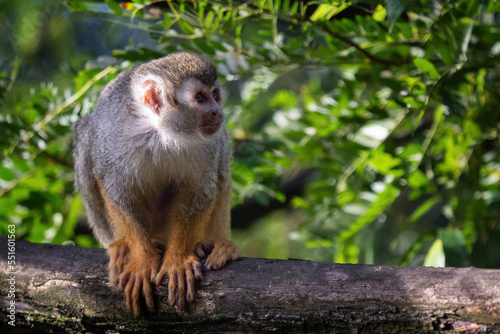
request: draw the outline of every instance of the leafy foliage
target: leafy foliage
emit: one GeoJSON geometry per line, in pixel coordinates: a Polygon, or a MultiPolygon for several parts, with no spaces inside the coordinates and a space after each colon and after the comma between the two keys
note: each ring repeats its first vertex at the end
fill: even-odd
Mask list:
{"type": "Polygon", "coordinates": [[[208,55],[217,65],[230,95],[227,108],[230,120],[228,126],[234,140],[233,187],[236,206],[248,197],[264,205],[275,199],[289,204],[289,210],[274,214],[236,237],[247,256],[305,257],[320,261],[496,267],[500,267],[500,151],[499,130],[500,75],[498,65],[500,51],[499,1],[470,0],[433,2],[389,0],[382,3],[371,1],[233,1],[161,2],[134,0],[121,7],[111,0],[99,5],[89,1],[67,1],[74,15],[79,12],[149,33],[156,43],[153,47],[136,45],[113,51],[116,62],[97,61],[74,76],[75,88],[64,92],[49,83],[25,93],[12,94],[18,65],[14,62],[11,72],[2,74],[0,83],[3,106],[0,147],[5,155],[0,169],[1,189],[0,219],[17,224],[19,235],[30,240],[60,242],[72,238],[82,201],[72,193],[69,145],[71,126],[78,117],[88,113],[104,84],[133,62],[144,61],[181,49],[208,55]],[[287,199],[280,185],[305,170],[313,171],[302,195],[287,199]],[[259,252],[258,242],[275,242],[273,251],[259,252]],[[276,232],[280,238],[265,239],[276,232]]]}

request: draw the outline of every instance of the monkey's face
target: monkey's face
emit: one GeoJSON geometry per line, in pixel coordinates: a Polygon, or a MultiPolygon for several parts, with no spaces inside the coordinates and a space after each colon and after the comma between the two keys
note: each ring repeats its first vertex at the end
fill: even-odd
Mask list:
{"type": "Polygon", "coordinates": [[[158,135],[164,147],[180,147],[194,145],[211,138],[219,131],[224,121],[224,115],[222,109],[224,101],[224,96],[217,79],[213,82],[196,78],[199,74],[187,76],[187,78],[177,78],[170,72],[166,75],[159,75],[160,71],[144,71],[136,75],[133,79],[132,93],[136,102],[137,109],[135,113],[139,118],[135,128],[131,129],[131,132],[142,134],[152,134],[151,129],[158,135]]]}
{"type": "Polygon", "coordinates": [[[183,127],[178,130],[185,132],[191,132],[205,138],[209,138],[218,132],[224,120],[224,115],[222,111],[223,102],[223,94],[217,81],[208,86],[195,78],[190,78],[184,82],[175,95],[175,101],[179,106],[177,117],[182,118],[183,127]]]}

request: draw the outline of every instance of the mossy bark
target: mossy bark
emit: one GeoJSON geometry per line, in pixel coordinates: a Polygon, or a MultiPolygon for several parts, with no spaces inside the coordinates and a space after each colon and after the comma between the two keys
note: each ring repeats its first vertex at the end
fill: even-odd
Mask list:
{"type": "MultiPolygon", "coordinates": [[[[488,270],[473,268],[449,268],[401,267],[335,264],[296,260],[245,259],[229,264],[219,271],[206,272],[203,281],[198,284],[195,302],[188,305],[186,312],[178,312],[167,304],[167,286],[155,287],[156,311],[135,319],[125,307],[123,295],[110,286],[107,280],[107,260],[104,250],[24,242],[19,240],[16,244],[16,274],[10,274],[6,268],[0,274],[1,303],[0,318],[0,331],[4,333],[17,332],[90,332],[94,333],[115,332],[260,332],[264,331],[293,332],[364,333],[408,333],[443,332],[476,333],[487,332],[500,333],[500,270],[488,270]],[[15,276],[15,327],[9,325],[10,286],[11,276],[15,276]]],[[[4,249],[5,256],[0,254],[0,266],[7,268],[7,239],[0,237],[0,249],[4,249]]]]}

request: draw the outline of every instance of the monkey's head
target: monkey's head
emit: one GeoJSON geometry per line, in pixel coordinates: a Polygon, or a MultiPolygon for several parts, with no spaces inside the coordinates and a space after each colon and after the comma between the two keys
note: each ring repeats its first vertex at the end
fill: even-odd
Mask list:
{"type": "Polygon", "coordinates": [[[197,142],[211,138],[218,132],[224,121],[224,116],[222,109],[224,98],[219,82],[215,67],[210,61],[196,54],[189,52],[178,52],[144,64],[138,67],[132,77],[132,90],[142,121],[149,123],[161,134],[162,140],[180,142],[180,141],[197,142]]]}

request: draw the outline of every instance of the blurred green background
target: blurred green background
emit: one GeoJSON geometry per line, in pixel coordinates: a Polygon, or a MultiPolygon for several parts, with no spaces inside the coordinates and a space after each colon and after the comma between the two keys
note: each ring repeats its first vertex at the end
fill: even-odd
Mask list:
{"type": "Polygon", "coordinates": [[[78,118],[90,113],[102,88],[121,71],[139,63],[179,50],[188,50],[207,55],[217,66],[229,96],[225,109],[234,152],[233,173],[233,238],[246,257],[293,258],[352,263],[500,268],[500,17],[498,0],[426,1],[156,1],[134,0],[129,2],[33,0],[21,1],[0,0],[0,145],[2,160],[0,167],[0,234],[7,235],[7,225],[16,225],[16,238],[32,241],[98,247],[87,225],[81,197],[74,192],[71,152],[72,126],[78,118]]]}

